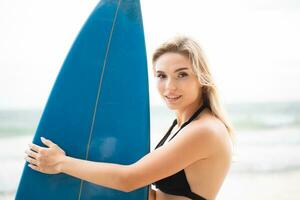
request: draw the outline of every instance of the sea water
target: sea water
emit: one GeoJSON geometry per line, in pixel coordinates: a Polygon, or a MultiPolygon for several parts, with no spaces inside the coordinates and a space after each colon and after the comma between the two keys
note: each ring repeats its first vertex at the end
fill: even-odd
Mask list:
{"type": "MultiPolygon", "coordinates": [[[[236,145],[232,165],[228,175],[225,180],[217,199],[222,200],[230,200],[234,199],[253,200],[272,199],[281,200],[296,200],[300,199],[300,193],[298,190],[300,182],[300,103],[296,102],[290,102],[284,103],[255,103],[233,104],[225,106],[229,117],[231,119],[236,130],[236,145]]],[[[27,145],[31,141],[41,116],[41,110],[0,110],[0,199],[13,199],[25,162],[24,158],[27,145]]],[[[152,106],[150,110],[151,112],[151,151],[163,136],[175,117],[174,113],[164,107],[158,106],[152,106]]]]}

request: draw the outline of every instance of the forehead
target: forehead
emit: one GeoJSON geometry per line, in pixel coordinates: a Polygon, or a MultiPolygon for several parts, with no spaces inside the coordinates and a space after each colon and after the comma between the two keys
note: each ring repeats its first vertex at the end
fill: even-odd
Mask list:
{"type": "Polygon", "coordinates": [[[173,53],[169,52],[171,53],[166,53],[160,56],[157,60],[154,67],[155,69],[155,71],[173,71],[179,68],[180,68],[184,67],[192,70],[192,65],[189,59],[185,56],[181,54],[177,53],[173,53]]]}

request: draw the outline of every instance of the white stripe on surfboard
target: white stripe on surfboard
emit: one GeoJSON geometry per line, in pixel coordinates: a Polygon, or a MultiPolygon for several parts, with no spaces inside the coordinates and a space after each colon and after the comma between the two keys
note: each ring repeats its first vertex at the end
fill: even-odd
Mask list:
{"type": "MultiPolygon", "coordinates": [[[[121,0],[119,0],[118,3],[113,21],[107,46],[106,51],[105,57],[104,59],[103,66],[100,79],[99,84],[98,92],[94,109],[92,123],[89,135],[89,138],[86,151],[86,161],[88,158],[89,152],[91,140],[94,127],[94,123],[95,121],[97,108],[102,86],[102,82],[106,65],[108,55],[110,47],[111,40],[115,25],[118,13],[119,8],[121,3],[121,0]]],[[[82,188],[83,184],[83,180],[81,180],[80,188],[78,198],[78,200],[82,199],[81,198],[82,188]]]]}

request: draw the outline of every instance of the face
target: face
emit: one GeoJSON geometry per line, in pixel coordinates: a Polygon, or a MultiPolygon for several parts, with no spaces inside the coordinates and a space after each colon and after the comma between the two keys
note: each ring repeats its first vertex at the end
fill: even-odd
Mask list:
{"type": "Polygon", "coordinates": [[[193,104],[198,104],[200,100],[201,96],[201,86],[192,68],[192,64],[188,58],[178,53],[165,53],[157,59],[154,68],[157,86],[160,95],[170,109],[175,110],[181,110],[193,104]]]}

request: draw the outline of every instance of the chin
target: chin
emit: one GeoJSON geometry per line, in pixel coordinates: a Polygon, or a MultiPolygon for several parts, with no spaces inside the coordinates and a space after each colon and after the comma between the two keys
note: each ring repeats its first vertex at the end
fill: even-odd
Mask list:
{"type": "Polygon", "coordinates": [[[179,110],[180,106],[176,105],[168,104],[166,102],[166,106],[171,110],[179,110]]]}

